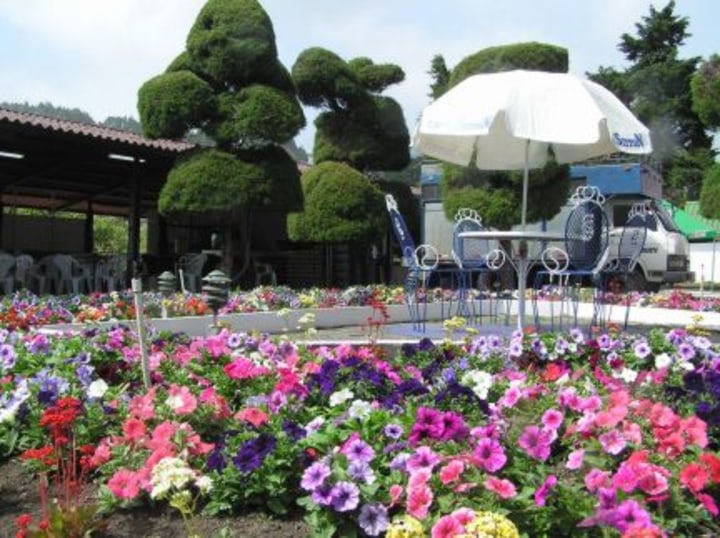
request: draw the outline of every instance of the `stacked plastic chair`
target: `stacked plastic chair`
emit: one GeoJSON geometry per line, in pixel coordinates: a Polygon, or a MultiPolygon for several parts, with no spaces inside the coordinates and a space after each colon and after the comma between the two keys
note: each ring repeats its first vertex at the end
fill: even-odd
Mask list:
{"type": "Polygon", "coordinates": [[[628,215],[628,219],[619,238],[616,249],[610,252],[608,262],[599,274],[599,291],[595,296],[596,310],[599,314],[598,322],[601,326],[605,326],[611,317],[613,305],[617,303],[618,298],[623,298],[625,308],[624,329],[627,329],[633,288],[632,278],[637,266],[637,262],[646,241],[649,219],[654,218],[645,203],[639,203],[632,206],[628,215]]]}
{"type": "Polygon", "coordinates": [[[500,268],[505,261],[505,253],[499,249],[493,249],[491,241],[483,238],[459,237],[462,232],[478,232],[485,231],[480,215],[475,209],[464,208],[459,210],[455,217],[455,224],[453,230],[453,258],[458,267],[458,304],[457,315],[467,318],[476,323],[481,323],[484,317],[489,317],[493,320],[497,319],[499,302],[497,298],[493,301],[492,290],[480,290],[489,292],[477,300],[474,292],[475,288],[473,282],[476,276],[478,282],[483,282],[490,273],[500,268]],[[488,306],[487,311],[482,307],[486,302],[488,306]]]}
{"type": "MultiPolygon", "coordinates": [[[[438,271],[440,258],[436,248],[428,244],[415,245],[404,220],[398,209],[397,203],[392,195],[386,194],[385,201],[394,234],[400,246],[402,255],[402,263],[406,270],[404,281],[404,288],[405,302],[408,308],[414,331],[425,332],[426,328],[428,299],[430,278],[434,272],[438,271]]],[[[444,317],[444,305],[442,305],[443,311],[440,317],[444,317]]],[[[456,267],[448,270],[456,272],[456,267]]]]}
{"type": "MultiPolygon", "coordinates": [[[[555,317],[555,301],[550,303],[550,330],[562,329],[564,318],[569,317],[572,327],[577,327],[579,302],[582,285],[588,283],[593,286],[593,294],[598,292],[599,275],[607,260],[609,240],[609,222],[603,206],[605,198],[596,187],[580,186],[570,199],[574,207],[566,219],[564,238],[564,248],[550,247],[542,253],[541,260],[544,268],[536,273],[533,294],[533,306],[536,326],[540,327],[541,323],[538,306],[538,299],[542,291],[546,291],[556,296],[560,303],[557,321],[555,317]]],[[[596,324],[599,313],[595,307],[590,325],[596,324]]],[[[593,298],[593,305],[597,304],[593,298]]]]}

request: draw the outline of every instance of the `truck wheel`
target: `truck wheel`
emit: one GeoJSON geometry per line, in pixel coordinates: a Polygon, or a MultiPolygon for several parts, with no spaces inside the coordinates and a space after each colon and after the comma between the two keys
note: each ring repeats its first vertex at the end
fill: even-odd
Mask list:
{"type": "Polygon", "coordinates": [[[642,270],[637,269],[627,276],[625,284],[626,292],[634,291],[639,292],[649,291],[653,284],[647,282],[642,270]]]}

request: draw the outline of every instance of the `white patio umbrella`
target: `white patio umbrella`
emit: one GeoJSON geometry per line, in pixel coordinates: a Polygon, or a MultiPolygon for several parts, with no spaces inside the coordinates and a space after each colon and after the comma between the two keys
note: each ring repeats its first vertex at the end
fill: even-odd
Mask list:
{"type": "Polygon", "coordinates": [[[525,228],[527,208],[527,193],[529,169],[542,167],[547,162],[550,146],[559,163],[575,162],[610,153],[648,154],[652,151],[649,130],[608,90],[596,83],[565,73],[517,70],[506,72],[474,75],[461,82],[424,109],[413,140],[413,147],[422,154],[444,161],[465,166],[475,165],[480,170],[524,170],[521,224],[525,228]]]}
{"type": "MultiPolygon", "coordinates": [[[[421,153],[447,162],[489,170],[524,170],[521,223],[523,231],[526,224],[529,169],[542,167],[549,158],[549,148],[553,150],[556,160],[561,163],[575,162],[611,153],[647,154],[652,151],[649,131],[618,98],[599,84],[564,73],[517,70],[506,72],[474,75],[461,82],[424,109],[413,140],[413,147],[421,153]]],[[[522,328],[524,313],[524,298],[527,261],[522,256],[519,261],[519,297],[518,326],[522,328]]]]}

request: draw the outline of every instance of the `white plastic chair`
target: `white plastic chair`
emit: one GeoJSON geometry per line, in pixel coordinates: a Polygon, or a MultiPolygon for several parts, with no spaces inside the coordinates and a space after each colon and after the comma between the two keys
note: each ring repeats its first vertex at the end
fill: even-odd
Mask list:
{"type": "Polygon", "coordinates": [[[55,278],[56,269],[53,263],[53,256],[49,255],[42,258],[31,266],[27,271],[26,276],[28,288],[36,294],[41,295],[49,292],[48,286],[55,278]]]}
{"type": "Polygon", "coordinates": [[[114,255],[99,261],[96,266],[95,273],[95,289],[98,291],[118,291],[125,288],[126,270],[126,258],[121,255],[114,255]]]}
{"type": "Polygon", "coordinates": [[[51,259],[56,270],[54,277],[54,283],[56,294],[68,293],[79,294],[82,289],[89,292],[91,289],[91,275],[87,268],[78,262],[74,257],[64,254],[57,254],[51,259]]]}
{"type": "Polygon", "coordinates": [[[14,289],[25,289],[29,287],[29,271],[34,263],[33,257],[27,254],[23,254],[15,256],[14,283],[14,289]]]}
{"type": "Polygon", "coordinates": [[[6,253],[0,253],[0,283],[3,286],[5,294],[10,294],[13,292],[14,284],[14,274],[13,272],[15,264],[15,257],[6,253]]]}
{"type": "Polygon", "coordinates": [[[182,274],[181,285],[183,291],[197,292],[200,290],[203,268],[208,256],[204,253],[187,253],[180,257],[178,261],[178,267],[182,274]]]}

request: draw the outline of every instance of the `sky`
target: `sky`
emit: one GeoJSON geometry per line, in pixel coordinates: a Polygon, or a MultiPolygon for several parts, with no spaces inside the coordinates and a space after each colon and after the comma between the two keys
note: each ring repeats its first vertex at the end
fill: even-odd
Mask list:
{"type": "MultiPolygon", "coordinates": [[[[424,106],[430,103],[428,72],[433,55],[442,54],[450,69],[466,56],[487,47],[534,40],[568,48],[571,72],[581,76],[602,66],[627,67],[617,47],[622,33],[635,33],[637,23],[649,14],[650,4],[661,10],[668,1],[626,0],[260,0],[273,23],[280,60],[289,70],[303,49],[317,46],[329,49],[346,60],[359,56],[368,56],[376,63],[396,63],[405,70],[406,80],[385,92],[400,102],[411,133],[424,106]]],[[[184,49],[186,36],[206,0],[0,0],[0,102],[50,102],[54,105],[85,110],[98,122],[109,116],[137,116],[137,89],[147,80],[164,71],[168,64],[184,49]]],[[[699,56],[705,58],[720,52],[717,25],[720,20],[720,3],[715,0],[676,0],[675,14],[688,17],[691,36],[680,50],[680,57],[699,56]]],[[[311,124],[318,111],[306,109],[308,125],[295,140],[311,153],[314,131],[311,124]]]]}

